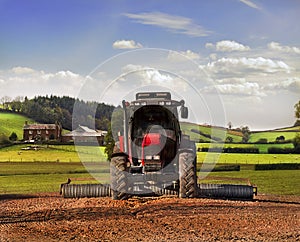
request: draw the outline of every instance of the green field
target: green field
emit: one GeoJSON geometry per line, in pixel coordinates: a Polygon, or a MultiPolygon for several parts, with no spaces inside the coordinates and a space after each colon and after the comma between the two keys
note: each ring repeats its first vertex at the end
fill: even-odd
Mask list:
{"type": "Polygon", "coordinates": [[[31,145],[16,145],[0,149],[0,162],[68,162],[91,161],[106,161],[106,156],[104,153],[104,147],[77,146],[69,145],[37,145],[39,146],[31,145]]]}
{"type": "Polygon", "coordinates": [[[213,143],[196,143],[197,149],[200,148],[209,148],[220,147],[229,148],[227,147],[236,148],[258,148],[260,154],[268,153],[268,148],[272,147],[281,148],[292,148],[294,147],[292,143],[286,143],[268,144],[233,144],[227,143],[223,144],[213,143]]]}
{"type": "MultiPolygon", "coordinates": [[[[196,141],[203,140],[203,142],[210,142],[209,135],[211,135],[213,139],[218,138],[223,140],[227,137],[232,137],[233,143],[237,143],[242,141],[242,135],[240,131],[233,130],[229,130],[224,128],[218,127],[213,127],[185,122],[181,122],[181,126],[184,134],[190,135],[191,139],[196,141]],[[203,134],[196,133],[191,131],[191,129],[200,131],[203,134]]],[[[0,112],[0,134],[3,134],[9,137],[13,131],[17,134],[19,140],[23,139],[23,126],[26,120],[30,123],[34,123],[35,121],[28,118],[28,117],[15,113],[10,113],[0,112]]],[[[257,142],[258,140],[263,138],[268,140],[268,142],[275,142],[277,137],[284,136],[286,140],[293,139],[298,131],[300,133],[300,127],[288,127],[280,129],[272,130],[268,131],[256,132],[251,133],[249,142],[252,143],[257,142]]],[[[63,132],[67,132],[64,129],[63,132]]],[[[215,140],[212,141],[215,142],[215,140]]]]}
{"type": "MultiPolygon", "coordinates": [[[[75,146],[69,145],[42,145],[34,146],[27,144],[16,145],[0,149],[0,194],[48,192],[58,192],[60,184],[64,182],[70,177],[81,178],[85,177],[90,178],[95,178],[102,183],[109,183],[109,164],[104,153],[104,147],[75,146]]],[[[268,147],[292,148],[293,144],[233,144],[224,144],[224,147],[253,147],[258,148],[261,154],[232,154],[224,153],[220,154],[207,152],[197,152],[199,167],[203,163],[228,165],[233,164],[238,164],[242,165],[242,170],[238,172],[214,172],[209,174],[208,177],[216,176],[223,177],[224,181],[201,180],[201,182],[222,182],[228,183],[227,177],[250,179],[250,181],[258,186],[259,192],[263,193],[297,195],[300,196],[299,185],[299,171],[295,170],[253,171],[253,164],[300,163],[300,154],[267,154],[268,147]]],[[[213,133],[211,127],[186,123],[182,124],[183,133],[190,135],[192,139],[197,140],[202,139],[207,142],[211,140],[206,136],[211,135],[215,137],[232,137],[233,142],[241,142],[241,133],[236,131],[230,130],[225,134],[226,129],[220,128],[214,128],[213,133]],[[205,135],[201,135],[191,131],[191,129],[199,130],[205,135]]],[[[5,113],[0,113],[0,134],[4,134],[8,136],[13,132],[17,133],[18,139],[22,139],[22,128],[26,120],[30,122],[35,122],[25,117],[17,114],[5,113]]],[[[278,136],[284,135],[286,140],[293,139],[299,130],[299,127],[289,127],[272,131],[252,133],[250,137],[250,142],[255,142],[262,138],[266,138],[270,142],[275,141],[278,136]]],[[[209,147],[210,143],[200,143],[196,147],[209,147]]],[[[215,143],[211,145],[219,148],[221,144],[215,143]]],[[[202,171],[199,175],[203,175],[202,171]]]]}
{"type": "Polygon", "coordinates": [[[200,163],[204,163],[202,162],[208,163],[231,164],[265,164],[296,163],[300,163],[300,154],[250,154],[228,153],[222,153],[222,154],[206,152],[198,152],[197,155],[197,161],[200,163]]]}
{"type": "Polygon", "coordinates": [[[249,142],[256,142],[260,139],[267,139],[268,142],[275,142],[277,137],[282,136],[286,137],[285,138],[285,140],[291,140],[296,137],[295,136],[298,130],[299,133],[299,131],[298,129],[294,129],[295,132],[285,131],[286,132],[282,131],[279,132],[273,131],[259,132],[255,133],[251,133],[250,137],[249,142]]]}
{"type": "Polygon", "coordinates": [[[193,128],[193,130],[197,130],[207,135],[211,135],[211,136],[219,138],[223,140],[227,137],[232,137],[234,143],[235,142],[241,142],[242,138],[241,133],[229,130],[229,131],[223,128],[218,128],[216,127],[212,128],[208,126],[199,125],[191,123],[183,122],[181,124],[182,131],[183,129],[184,134],[189,135],[191,139],[197,142],[200,140],[203,140],[203,142],[208,142],[212,141],[209,138],[197,133],[191,131],[193,128]]]}
{"type": "MultiPolygon", "coordinates": [[[[66,182],[68,178],[92,178],[96,177],[98,183],[100,181],[103,183],[109,183],[109,163],[89,163],[86,168],[82,163],[51,163],[47,162],[41,163],[23,163],[16,162],[14,163],[0,163],[0,194],[20,194],[27,193],[50,192],[58,192],[59,190],[60,184],[66,182]],[[90,169],[90,173],[86,172],[90,169]]],[[[92,183],[91,179],[86,181],[81,181],[81,183],[85,182],[92,183]]]]}
{"type": "Polygon", "coordinates": [[[16,133],[19,140],[23,139],[23,126],[25,122],[25,121],[32,122],[33,124],[34,121],[25,116],[18,114],[10,113],[6,113],[0,112],[0,134],[3,134],[8,137],[10,136],[12,132],[15,132],[16,133]]]}
{"type": "Polygon", "coordinates": [[[232,178],[237,178],[248,179],[254,185],[258,187],[258,193],[263,194],[290,195],[295,195],[300,196],[300,181],[299,170],[280,170],[264,171],[260,171],[248,170],[247,168],[238,172],[214,172],[210,173],[207,177],[199,182],[206,183],[214,183],[237,184],[247,184],[246,181],[230,180],[232,178]]]}
{"type": "MultiPolygon", "coordinates": [[[[0,163],[0,194],[19,194],[30,193],[53,192],[58,192],[61,183],[66,182],[68,178],[94,178],[95,181],[88,180],[84,181],[77,181],[77,183],[84,183],[99,182],[105,184],[109,184],[110,179],[109,172],[109,163],[99,163],[95,162],[84,165],[79,162],[73,163],[68,163],[32,162],[28,163],[20,162],[11,163],[7,162],[5,163],[0,163]],[[87,170],[91,171],[88,174],[87,170]]],[[[224,172],[198,173],[198,177],[208,176],[198,181],[202,183],[215,183],[238,184],[246,184],[246,181],[242,181],[232,180],[232,178],[250,179],[251,183],[257,186],[260,193],[287,195],[295,195],[300,196],[300,180],[299,171],[295,170],[256,171],[253,170],[253,166],[242,166],[241,171],[231,172],[224,172]]],[[[201,164],[197,165],[200,169],[201,164]]]]}

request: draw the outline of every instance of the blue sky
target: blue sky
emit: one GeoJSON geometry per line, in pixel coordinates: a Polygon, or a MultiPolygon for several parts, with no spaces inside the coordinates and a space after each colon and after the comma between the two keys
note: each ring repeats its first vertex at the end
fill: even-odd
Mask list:
{"type": "Polygon", "coordinates": [[[300,28],[298,22],[300,11],[300,2],[295,0],[282,1],[278,0],[269,1],[245,0],[178,1],[128,1],[103,1],[65,0],[61,1],[17,0],[0,0],[0,97],[32,96],[48,94],[78,96],[89,99],[97,99],[97,93],[91,94],[96,84],[98,90],[106,90],[107,95],[101,95],[104,101],[116,104],[132,92],[152,85],[160,89],[167,88],[179,96],[191,98],[189,107],[197,114],[198,105],[211,112],[210,116],[199,114],[195,121],[202,123],[226,124],[230,120],[234,126],[247,125],[252,129],[272,128],[292,125],[295,119],[293,106],[299,100],[300,86],[299,63],[300,51],[300,28]],[[107,89],[106,85],[127,70],[136,71],[135,75],[125,75],[107,89]],[[213,118],[215,113],[223,113],[221,118],[213,118]],[[184,77],[187,81],[178,81],[178,76],[184,77]],[[191,86],[197,90],[194,94],[190,91],[191,86]],[[147,54],[150,47],[154,54],[147,54]],[[136,78],[144,79],[137,83],[136,78]],[[213,80],[213,84],[207,80],[213,80]]]}

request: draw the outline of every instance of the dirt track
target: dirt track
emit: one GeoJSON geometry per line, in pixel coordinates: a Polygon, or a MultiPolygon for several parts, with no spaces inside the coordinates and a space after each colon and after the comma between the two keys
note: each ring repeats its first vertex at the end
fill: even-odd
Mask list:
{"type": "Polygon", "coordinates": [[[258,196],[258,201],[237,201],[202,199],[154,198],[134,198],[127,201],[114,201],[108,198],[63,199],[58,194],[44,194],[37,196],[0,196],[1,209],[0,214],[0,241],[109,241],[300,241],[300,197],[292,197],[258,196]]]}

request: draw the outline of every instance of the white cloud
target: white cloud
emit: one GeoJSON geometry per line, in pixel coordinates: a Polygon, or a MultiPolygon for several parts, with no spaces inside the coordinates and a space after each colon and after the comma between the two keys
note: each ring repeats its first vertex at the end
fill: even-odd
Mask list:
{"type": "Polygon", "coordinates": [[[70,71],[60,71],[52,73],[47,73],[43,71],[36,70],[26,67],[15,67],[8,70],[0,70],[0,79],[2,80],[0,83],[0,97],[6,95],[13,97],[20,95],[25,96],[31,97],[37,95],[51,95],[49,94],[58,95],[66,95],[75,96],[86,78],[70,71]]]}
{"type": "Polygon", "coordinates": [[[248,96],[262,97],[267,95],[263,92],[262,88],[259,84],[259,83],[246,80],[246,78],[230,77],[231,78],[227,78],[219,79],[215,80],[215,85],[211,86],[208,86],[203,88],[203,92],[210,93],[215,93],[217,92],[224,95],[248,96]]]}
{"type": "Polygon", "coordinates": [[[21,74],[19,75],[26,74],[32,74],[36,71],[32,69],[27,67],[23,67],[17,66],[19,67],[13,67],[11,70],[12,72],[18,75],[21,74]]]}
{"type": "Polygon", "coordinates": [[[270,73],[283,72],[290,73],[291,69],[285,62],[281,61],[277,61],[270,59],[262,58],[264,57],[250,58],[243,57],[241,58],[222,58],[212,62],[208,63],[207,66],[201,67],[213,73],[232,73],[232,74],[236,73],[245,74],[248,72],[265,73],[270,73]]]}
{"type": "Polygon", "coordinates": [[[113,48],[116,49],[135,49],[144,47],[139,43],[137,43],[133,40],[118,40],[113,43],[113,48]]]}
{"type": "Polygon", "coordinates": [[[184,80],[181,79],[175,75],[172,75],[171,73],[146,66],[130,64],[128,64],[122,68],[122,72],[123,71],[125,75],[122,77],[125,82],[124,82],[127,86],[128,89],[128,82],[129,80],[131,85],[135,85],[135,84],[143,86],[154,85],[170,88],[179,92],[185,90],[187,85],[184,80]]]}
{"type": "Polygon", "coordinates": [[[217,60],[217,58],[218,58],[216,53],[213,53],[209,55],[209,58],[213,61],[217,60]]]}
{"type": "Polygon", "coordinates": [[[226,52],[231,51],[246,51],[250,50],[250,47],[248,46],[243,45],[234,41],[226,40],[222,40],[224,41],[217,42],[216,45],[216,50],[218,51],[222,51],[226,52]]]}
{"type": "Polygon", "coordinates": [[[217,83],[224,84],[239,84],[246,83],[246,79],[244,78],[239,78],[231,77],[233,78],[228,78],[220,79],[216,80],[217,83]]]}
{"type": "Polygon", "coordinates": [[[135,20],[135,22],[140,23],[146,25],[151,25],[160,27],[166,29],[171,32],[173,33],[177,33],[195,37],[199,37],[206,36],[212,33],[210,32],[212,31],[208,31],[198,24],[194,23],[192,19],[185,17],[158,12],[146,12],[142,13],[134,14],[129,13],[123,14],[127,17],[131,19],[135,20]]]}
{"type": "Polygon", "coordinates": [[[240,2],[241,2],[252,8],[260,10],[261,8],[257,5],[251,1],[249,0],[240,0],[240,2]]]}
{"type": "Polygon", "coordinates": [[[217,44],[210,43],[206,43],[205,47],[208,49],[214,49],[217,51],[225,52],[238,51],[249,51],[250,49],[250,47],[248,46],[246,46],[235,41],[225,40],[223,40],[216,43],[217,44]]]}
{"type": "Polygon", "coordinates": [[[185,51],[179,52],[174,51],[170,51],[168,56],[167,59],[173,61],[186,61],[186,58],[193,60],[197,60],[200,59],[200,55],[199,54],[194,52],[190,50],[185,51]]]}
{"type": "Polygon", "coordinates": [[[207,49],[214,49],[215,47],[216,46],[212,43],[206,43],[205,46],[207,49]]]}
{"type": "Polygon", "coordinates": [[[296,47],[284,46],[280,45],[280,43],[276,42],[271,42],[268,44],[268,48],[272,50],[283,52],[289,53],[293,53],[300,54],[300,49],[296,47]]]}
{"type": "Polygon", "coordinates": [[[247,83],[237,84],[229,84],[217,85],[216,87],[220,92],[222,94],[238,95],[255,96],[265,96],[265,95],[262,91],[261,93],[260,87],[258,83],[246,82],[247,83]]]}
{"type": "Polygon", "coordinates": [[[292,78],[288,78],[287,80],[274,82],[265,86],[264,89],[269,91],[273,91],[286,90],[296,93],[300,93],[300,78],[296,77],[292,78]]]}

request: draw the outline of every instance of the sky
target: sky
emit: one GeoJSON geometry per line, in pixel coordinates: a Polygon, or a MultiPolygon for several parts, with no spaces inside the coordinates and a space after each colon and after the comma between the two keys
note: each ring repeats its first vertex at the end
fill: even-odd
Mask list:
{"type": "Polygon", "coordinates": [[[44,0],[0,0],[0,98],[7,96],[13,99],[19,96],[31,98],[38,95],[65,95],[117,105],[124,99],[131,100],[137,91],[170,91],[175,99],[184,99],[190,111],[190,121],[200,123],[225,126],[231,121],[233,127],[247,126],[252,130],[270,129],[291,126],[295,122],[294,106],[300,99],[300,27],[298,23],[300,11],[300,0],[282,0],[209,0],[205,1],[179,0],[146,1],[130,0],[113,0],[109,1],[93,0],[44,0]]]}

